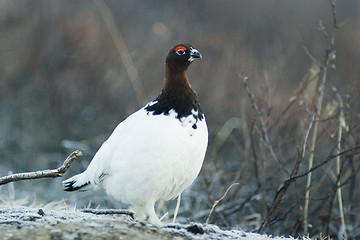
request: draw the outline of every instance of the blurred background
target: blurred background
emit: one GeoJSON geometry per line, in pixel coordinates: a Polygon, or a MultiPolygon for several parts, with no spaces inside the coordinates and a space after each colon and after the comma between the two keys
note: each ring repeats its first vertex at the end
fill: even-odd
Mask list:
{"type": "MultiPolygon", "coordinates": [[[[319,28],[319,19],[330,34],[332,27],[331,4],[326,0],[291,1],[287,0],[259,1],[229,0],[225,1],[205,0],[192,1],[188,0],[158,1],[152,0],[110,1],[0,0],[0,177],[15,172],[32,171],[59,167],[69,153],[76,149],[83,151],[83,157],[76,159],[63,179],[44,179],[11,183],[0,188],[0,204],[44,204],[61,202],[67,206],[113,208],[126,207],[108,197],[102,192],[66,193],[62,191],[61,181],[84,170],[96,151],[118,123],[147,102],[156,98],[162,86],[165,55],[174,44],[188,41],[203,54],[203,59],[194,62],[189,69],[189,80],[199,96],[209,127],[209,147],[200,177],[183,195],[178,222],[196,221],[204,222],[215,200],[221,197],[232,183],[241,183],[232,188],[213,213],[209,222],[228,228],[256,229],[265,216],[277,190],[293,170],[309,118],[306,108],[314,101],[317,87],[316,82],[299,94],[299,89],[316,67],[308,53],[320,62],[325,58],[326,40],[319,28]],[[246,92],[239,74],[249,77],[248,85],[264,118],[275,153],[281,162],[281,167],[271,156],[264,142],[258,117],[246,92]]],[[[360,62],[360,1],[337,1],[336,10],[339,26],[335,39],[336,58],[328,72],[322,116],[319,126],[314,166],[335,152],[340,107],[333,87],[344,102],[345,121],[348,128],[342,139],[343,150],[359,144],[360,62]]],[[[336,176],[334,161],[330,161],[314,172],[309,211],[310,237],[322,233],[336,237],[341,231],[336,194],[336,179],[343,179],[343,200],[347,229],[355,239],[360,236],[359,173],[359,158],[355,153],[342,157],[342,172],[336,176]]],[[[295,235],[303,233],[302,226],[305,185],[305,178],[299,178],[287,191],[265,232],[270,234],[295,235]]],[[[168,219],[172,217],[175,201],[157,204],[160,215],[169,212],[168,219]]],[[[300,172],[307,172],[307,161],[301,163],[300,172]]]]}

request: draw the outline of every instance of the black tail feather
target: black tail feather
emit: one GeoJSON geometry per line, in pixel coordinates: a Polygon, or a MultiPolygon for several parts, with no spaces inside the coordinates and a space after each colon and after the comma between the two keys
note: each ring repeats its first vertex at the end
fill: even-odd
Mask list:
{"type": "MultiPolygon", "coordinates": [[[[63,183],[64,191],[75,191],[79,190],[84,187],[90,184],[90,182],[86,182],[85,184],[78,186],[74,187],[74,184],[77,182],[74,180],[72,181],[65,182],[63,183]]],[[[85,188],[84,191],[86,190],[85,188]]]]}

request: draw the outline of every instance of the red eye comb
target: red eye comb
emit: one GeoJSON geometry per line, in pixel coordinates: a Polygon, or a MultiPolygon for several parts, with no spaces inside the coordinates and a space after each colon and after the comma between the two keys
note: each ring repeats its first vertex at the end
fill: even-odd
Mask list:
{"type": "Polygon", "coordinates": [[[177,46],[179,47],[176,47],[174,51],[182,50],[186,51],[187,50],[186,47],[182,46],[177,46]]]}

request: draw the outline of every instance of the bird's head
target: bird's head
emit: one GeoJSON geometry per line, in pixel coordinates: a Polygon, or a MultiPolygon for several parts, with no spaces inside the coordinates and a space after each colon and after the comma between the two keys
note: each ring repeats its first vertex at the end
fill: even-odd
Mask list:
{"type": "Polygon", "coordinates": [[[177,44],[170,50],[166,58],[166,64],[171,68],[176,68],[184,70],[186,70],[191,63],[197,58],[202,58],[202,56],[199,51],[189,44],[177,44]]]}

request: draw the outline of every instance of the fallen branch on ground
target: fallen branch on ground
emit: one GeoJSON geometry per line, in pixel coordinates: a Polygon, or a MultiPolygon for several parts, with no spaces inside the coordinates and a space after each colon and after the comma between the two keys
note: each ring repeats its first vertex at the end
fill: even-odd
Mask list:
{"type": "Polygon", "coordinates": [[[67,171],[71,164],[74,159],[82,155],[82,151],[76,150],[67,157],[62,166],[56,169],[42,170],[41,171],[29,172],[19,173],[13,174],[6,176],[0,178],[0,185],[3,185],[8,183],[11,182],[23,180],[37,179],[40,178],[51,178],[62,177],[65,172],[67,171]]]}
{"type": "Polygon", "coordinates": [[[134,219],[134,212],[132,210],[122,209],[84,209],[80,211],[86,213],[91,213],[97,215],[106,215],[121,214],[128,215],[134,219]]]}

